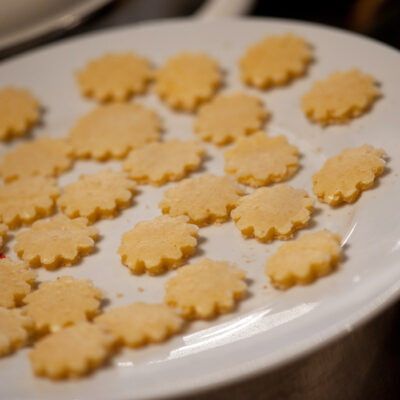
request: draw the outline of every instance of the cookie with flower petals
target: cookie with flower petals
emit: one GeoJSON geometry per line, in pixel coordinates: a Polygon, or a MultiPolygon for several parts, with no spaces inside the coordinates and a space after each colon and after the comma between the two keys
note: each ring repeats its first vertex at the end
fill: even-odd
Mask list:
{"type": "Polygon", "coordinates": [[[236,93],[228,95],[219,95],[208,103],[203,105],[199,110],[194,129],[201,138],[206,141],[210,141],[218,145],[223,145],[259,130],[266,119],[268,114],[264,109],[262,103],[257,97],[241,93],[236,93]]]}
{"type": "Polygon", "coordinates": [[[60,195],[60,190],[55,179],[37,176],[18,179],[0,187],[0,218],[10,229],[14,229],[24,224],[30,224],[34,221],[52,214],[54,211],[56,198],[60,195]]]}
{"type": "Polygon", "coordinates": [[[88,374],[106,362],[114,352],[115,338],[103,327],[85,322],[77,325],[68,327],[58,332],[46,336],[36,343],[33,349],[29,355],[31,366],[35,374],[39,376],[45,376],[51,379],[63,379],[76,378],[88,374]]]}
{"type": "Polygon", "coordinates": [[[158,204],[163,213],[173,216],[185,215],[189,217],[190,221],[199,226],[202,226],[216,222],[222,222],[228,219],[230,211],[235,207],[243,191],[239,185],[226,176],[218,176],[206,174],[196,178],[189,178],[182,181],[175,186],[165,191],[163,200],[158,204]]]}
{"type": "Polygon", "coordinates": [[[18,137],[22,136],[28,132],[30,128],[38,122],[40,115],[40,105],[38,101],[28,90],[11,87],[6,87],[1,89],[0,90],[0,140],[6,140],[14,137],[18,137]]]}
{"type": "Polygon", "coordinates": [[[267,261],[265,273],[270,277],[272,283],[279,288],[286,288],[298,284],[307,284],[322,276],[326,275],[333,271],[339,262],[341,253],[340,242],[340,236],[327,230],[324,230],[319,232],[307,234],[296,240],[283,244],[267,261]]]}
{"type": "Polygon", "coordinates": [[[164,66],[159,69],[156,74],[156,90],[159,96],[172,108],[185,111],[193,111],[203,102],[210,99],[214,94],[220,85],[221,81],[221,75],[218,64],[214,60],[204,53],[195,53],[183,52],[167,60],[164,66]]]}
{"type": "Polygon", "coordinates": [[[23,298],[31,292],[37,275],[34,271],[33,272],[25,262],[15,262],[7,258],[5,258],[0,260],[0,307],[9,308],[13,308],[20,305],[23,298]]]}
{"type": "Polygon", "coordinates": [[[138,347],[150,343],[155,343],[162,342],[182,329],[183,321],[179,315],[171,308],[163,304],[149,304],[141,302],[137,302],[126,306],[115,307],[95,318],[95,323],[105,327],[123,344],[130,347],[138,347]]]}
{"type": "Polygon", "coordinates": [[[77,324],[91,319],[99,313],[101,298],[103,294],[101,290],[93,286],[93,282],[87,279],[78,280],[69,276],[58,277],[55,281],[46,281],[40,284],[37,290],[27,295],[23,300],[26,305],[26,313],[33,319],[37,331],[44,332],[55,332],[60,330],[67,326],[77,324]]]}
{"type": "Polygon", "coordinates": [[[128,172],[131,178],[141,183],[149,183],[157,185],[163,184],[169,181],[175,181],[181,179],[189,172],[198,168],[204,155],[204,149],[199,143],[193,140],[189,141],[181,141],[177,139],[173,139],[162,143],[151,143],[144,146],[131,152],[125,161],[123,165],[124,170],[128,172]]]}
{"type": "Polygon", "coordinates": [[[105,160],[109,158],[123,158],[131,150],[142,146],[147,143],[159,140],[161,129],[160,121],[155,112],[139,104],[125,103],[118,103],[100,106],[78,120],[74,127],[70,130],[69,135],[70,141],[77,156],[87,158],[93,158],[97,160],[105,160]]]}
{"type": "Polygon", "coordinates": [[[249,137],[239,139],[235,145],[225,152],[225,171],[235,176],[239,182],[250,186],[257,187],[269,184],[275,182],[281,182],[291,177],[297,170],[299,165],[298,162],[299,155],[298,148],[289,144],[283,135],[273,137],[269,137],[263,132],[258,132],[249,137]]]}
{"type": "Polygon", "coordinates": [[[166,293],[164,301],[167,304],[178,308],[184,318],[211,318],[219,314],[226,313],[233,309],[237,301],[244,297],[247,287],[245,280],[246,274],[243,270],[232,267],[226,262],[220,261],[215,261],[205,258],[194,264],[184,266],[177,271],[177,275],[166,282],[166,293]]]}
{"type": "Polygon", "coordinates": [[[380,91],[376,88],[376,80],[371,76],[363,73],[357,69],[353,69],[344,72],[338,71],[334,72],[325,79],[315,82],[309,91],[302,98],[302,109],[308,118],[323,125],[348,122],[349,120],[360,116],[366,112],[380,95],[380,91]]]}
{"type": "Polygon", "coordinates": [[[296,230],[300,229],[306,226],[310,218],[311,213],[313,209],[314,200],[303,190],[294,188],[286,184],[280,184],[275,186],[266,188],[266,187],[256,189],[252,194],[243,197],[239,200],[236,208],[232,211],[231,215],[239,229],[245,237],[254,237],[261,241],[266,242],[275,238],[283,240],[290,238],[296,230]]]}
{"type": "Polygon", "coordinates": [[[282,85],[286,84],[295,78],[304,75],[308,66],[312,59],[312,53],[309,44],[302,38],[289,33],[282,35],[271,35],[256,43],[249,47],[245,54],[241,59],[239,63],[242,81],[247,84],[262,89],[266,89],[272,86],[282,85]]]}
{"type": "Polygon", "coordinates": [[[73,163],[73,153],[72,148],[66,140],[62,139],[54,139],[47,137],[43,137],[32,141],[23,143],[14,150],[4,155],[0,164],[0,174],[5,181],[9,181],[25,177],[36,176],[38,175],[48,177],[57,176],[71,168],[73,163]]]}
{"type": "Polygon", "coordinates": [[[129,206],[135,190],[135,183],[126,177],[124,173],[108,170],[90,175],[82,175],[79,180],[68,185],[64,189],[64,193],[58,200],[58,204],[65,214],[70,218],[81,217],[85,217],[92,223],[101,218],[105,218],[114,217],[118,211],[129,206]]]}
{"type": "Polygon", "coordinates": [[[132,52],[126,52],[124,53],[110,53],[89,62],[82,70],[77,73],[77,79],[83,95],[94,98],[99,101],[123,101],[128,99],[131,95],[144,93],[150,80],[152,79],[152,72],[150,63],[147,59],[132,52]]]}
{"type": "Polygon", "coordinates": [[[134,273],[139,274],[146,271],[152,274],[157,274],[161,273],[166,269],[174,268],[181,264],[183,260],[194,253],[197,245],[197,235],[198,229],[196,225],[188,223],[188,218],[184,216],[171,217],[167,215],[163,215],[152,220],[139,222],[134,229],[123,234],[120,247],[118,252],[121,256],[122,262],[134,273]]]}
{"type": "Polygon", "coordinates": [[[14,250],[20,258],[26,261],[33,267],[38,267],[42,266],[48,269],[55,269],[61,266],[75,264],[82,257],[92,252],[98,236],[98,229],[87,225],[87,220],[83,218],[72,219],[60,214],[47,220],[37,221],[33,224],[31,229],[17,234],[14,250]]]}
{"type": "Polygon", "coordinates": [[[32,319],[24,314],[22,310],[18,309],[12,309],[12,310],[0,307],[0,357],[13,352],[17,349],[24,346],[27,342],[34,328],[32,319]]]}
{"type": "Polygon", "coordinates": [[[385,163],[384,158],[387,154],[381,149],[376,149],[368,144],[357,148],[352,148],[346,149],[337,155],[328,159],[323,166],[320,171],[313,175],[313,191],[321,202],[327,203],[333,206],[343,203],[353,203],[358,199],[362,191],[366,190],[372,187],[377,177],[382,174],[385,167],[385,163]]]}

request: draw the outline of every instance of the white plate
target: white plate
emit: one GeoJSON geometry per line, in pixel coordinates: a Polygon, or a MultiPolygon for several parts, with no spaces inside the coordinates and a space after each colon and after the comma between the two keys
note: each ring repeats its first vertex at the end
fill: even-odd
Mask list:
{"type": "MultiPolygon", "coordinates": [[[[217,59],[226,72],[227,90],[243,89],[262,97],[273,116],[265,127],[270,134],[284,133],[302,152],[302,168],[290,182],[294,187],[302,187],[311,192],[311,176],[327,158],[344,148],[368,143],[386,149],[390,156],[387,171],[373,190],[364,192],[357,203],[333,210],[320,204],[309,228],[299,233],[328,228],[343,235],[346,258],[337,272],[307,287],[297,287],[284,292],[272,289],[264,273],[265,260],[281,243],[261,244],[253,240],[244,240],[231,222],[201,229],[200,252],[196,255],[231,261],[248,271],[250,296],[232,313],[209,322],[194,322],[185,333],[163,344],[135,351],[125,350],[112,360],[111,365],[82,380],[56,383],[32,377],[26,348],[0,361],[0,390],[2,399],[127,399],[169,396],[204,389],[274,368],[326,343],[382,309],[398,297],[400,270],[399,259],[400,241],[399,188],[396,183],[400,169],[400,148],[399,144],[400,56],[395,50],[365,38],[325,27],[285,21],[244,19],[206,22],[185,20],[142,25],[81,37],[25,54],[0,66],[0,87],[7,84],[30,87],[45,105],[44,126],[34,130],[35,138],[47,132],[56,137],[64,136],[76,118],[94,107],[94,103],[81,97],[73,73],[89,60],[106,52],[131,49],[147,56],[158,66],[168,57],[183,50],[205,51],[217,59]],[[306,121],[299,106],[299,99],[314,80],[324,77],[333,70],[360,67],[380,80],[384,96],[374,106],[371,112],[347,125],[323,129],[306,121]],[[314,45],[316,59],[307,76],[286,87],[263,92],[243,87],[238,78],[237,61],[248,45],[268,34],[280,34],[289,31],[302,36],[314,45]]],[[[143,186],[134,206],[115,219],[96,224],[102,235],[97,251],[77,266],[52,272],[40,271],[40,281],[62,275],[91,278],[100,287],[106,290],[112,306],[139,300],[157,302],[163,300],[164,284],[174,273],[158,277],[134,276],[121,264],[116,252],[122,232],[132,228],[137,221],[151,218],[159,214],[157,206],[167,185],[159,189],[143,186]]],[[[166,127],[165,137],[193,138],[193,116],[171,112],[153,93],[136,99],[158,110],[166,127]]],[[[101,164],[80,160],[72,171],[61,176],[61,185],[75,180],[80,173],[97,171],[108,167],[120,168],[120,162],[101,164]]],[[[208,144],[205,171],[223,174],[222,150],[208,144]]],[[[2,145],[2,153],[20,141],[8,146],[2,145]]]]}

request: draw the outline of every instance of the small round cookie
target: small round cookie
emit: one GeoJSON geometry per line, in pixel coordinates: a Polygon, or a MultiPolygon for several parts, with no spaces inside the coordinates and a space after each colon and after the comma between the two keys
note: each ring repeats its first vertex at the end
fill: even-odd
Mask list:
{"type": "Polygon", "coordinates": [[[86,323],[80,323],[80,324],[66,328],[58,332],[48,335],[35,344],[34,348],[29,355],[32,368],[35,374],[39,376],[44,376],[54,379],[59,379],[76,378],[88,374],[106,362],[110,357],[114,351],[115,338],[106,330],[102,327],[94,324],[86,323]]]}
{"type": "Polygon", "coordinates": [[[358,117],[367,111],[372,105],[375,100],[380,96],[380,91],[375,87],[376,81],[372,76],[364,74],[359,69],[353,69],[345,72],[338,71],[334,72],[325,79],[315,82],[309,91],[301,99],[302,108],[306,116],[313,121],[324,125],[338,123],[345,123],[354,118],[358,117]]]}
{"type": "Polygon", "coordinates": [[[320,201],[335,206],[344,203],[353,203],[358,199],[362,191],[366,190],[372,187],[376,178],[381,175],[385,167],[385,162],[383,159],[387,154],[381,149],[376,149],[368,144],[357,148],[352,148],[346,149],[337,155],[328,159],[323,166],[320,171],[313,175],[313,190],[320,201]]]}
{"type": "Polygon", "coordinates": [[[68,144],[66,140],[60,139],[54,139],[47,137],[43,137],[33,141],[24,143],[20,145],[14,150],[4,155],[0,164],[0,174],[5,181],[9,181],[25,177],[35,176],[39,175],[49,177],[57,176],[71,168],[73,163],[73,154],[72,147],[68,144]]]}
{"type": "Polygon", "coordinates": [[[20,179],[0,187],[0,219],[11,229],[15,229],[24,224],[30,224],[36,220],[50,215],[54,212],[56,199],[60,194],[60,190],[55,179],[37,176],[20,179]]]}
{"type": "Polygon", "coordinates": [[[286,84],[295,78],[304,75],[307,67],[313,58],[309,44],[303,39],[297,36],[290,34],[274,35],[268,36],[259,42],[249,47],[246,53],[239,62],[241,73],[241,78],[244,83],[262,89],[266,89],[272,86],[282,85],[286,84]]]}
{"type": "Polygon", "coordinates": [[[92,252],[98,236],[98,230],[93,227],[89,227],[85,218],[70,219],[60,213],[48,220],[38,221],[33,224],[31,229],[17,234],[14,250],[20,258],[28,262],[31,267],[38,267],[42,266],[50,270],[55,269],[61,266],[76,264],[80,258],[92,252]]]}
{"type": "Polygon", "coordinates": [[[91,175],[82,175],[79,180],[68,185],[64,189],[64,194],[59,198],[57,203],[65,214],[70,218],[85,217],[91,224],[99,219],[104,218],[113,218],[119,210],[129,207],[132,198],[135,191],[135,183],[126,177],[125,173],[107,170],[91,175]]]}
{"type": "Polygon", "coordinates": [[[67,326],[77,324],[91,319],[99,313],[101,298],[103,294],[101,290],[93,286],[92,281],[87,279],[78,280],[69,276],[58,277],[55,281],[47,281],[40,284],[37,290],[27,295],[23,300],[26,305],[26,314],[32,318],[35,324],[36,330],[40,332],[55,332],[60,330],[67,326]]]}
{"type": "Polygon", "coordinates": [[[148,60],[132,52],[126,52],[122,53],[110,53],[89,62],[82,70],[77,73],[77,78],[82,94],[102,102],[109,101],[123,101],[128,99],[131,95],[144,93],[149,82],[152,78],[151,66],[148,60]]]}
{"type": "Polygon", "coordinates": [[[308,196],[304,190],[299,189],[295,189],[286,184],[279,184],[273,187],[265,188],[265,187],[257,189],[251,194],[241,198],[238,202],[236,209],[231,212],[231,215],[239,229],[245,237],[254,237],[263,242],[267,242],[276,238],[281,240],[285,240],[291,238],[296,230],[300,229],[306,226],[310,218],[311,213],[313,209],[314,200],[308,196]]]}
{"type": "Polygon", "coordinates": [[[307,284],[322,276],[329,274],[337,265],[340,259],[341,250],[340,245],[341,237],[327,230],[324,230],[319,232],[307,234],[296,240],[284,244],[267,260],[265,274],[270,277],[272,284],[279,288],[287,288],[296,284],[307,284]]]}
{"type": "Polygon", "coordinates": [[[260,129],[267,118],[268,114],[264,109],[262,103],[257,97],[241,93],[236,93],[228,95],[220,95],[201,107],[198,113],[194,128],[196,132],[203,140],[212,142],[218,145],[223,145],[250,134],[260,129]]]}
{"type": "Polygon", "coordinates": [[[20,305],[23,298],[32,290],[37,274],[29,268],[27,264],[23,262],[15,262],[7,258],[0,259],[0,307],[9,308],[13,308],[20,305]]]}
{"type": "Polygon", "coordinates": [[[13,352],[17,349],[24,346],[27,342],[31,333],[32,333],[34,327],[31,318],[25,315],[21,309],[14,309],[10,310],[2,307],[0,307],[0,357],[13,352]]]}
{"type": "Polygon", "coordinates": [[[179,315],[171,308],[163,304],[149,304],[141,302],[137,302],[126,306],[115,307],[95,318],[95,323],[105,327],[115,336],[117,340],[124,345],[131,347],[139,347],[149,343],[157,343],[162,342],[182,329],[183,325],[183,321],[179,315]]]}
{"type": "Polygon", "coordinates": [[[199,104],[211,98],[221,84],[221,75],[218,64],[214,60],[204,53],[195,53],[183,52],[167,60],[164,66],[156,72],[156,84],[155,89],[159,96],[172,108],[190,112],[195,110],[199,104]]]}
{"type": "Polygon", "coordinates": [[[6,140],[15,137],[20,137],[27,133],[32,126],[38,122],[40,115],[40,105],[37,99],[34,98],[31,93],[27,90],[10,87],[7,87],[0,89],[0,140],[6,140]]]}
{"type": "Polygon", "coordinates": [[[134,229],[123,234],[118,252],[121,256],[122,262],[125,265],[135,274],[140,274],[146,271],[151,274],[159,274],[163,272],[167,269],[175,268],[181,264],[183,260],[194,253],[197,245],[197,238],[198,226],[188,223],[188,218],[184,216],[172,217],[166,215],[162,215],[152,220],[139,222],[134,229]]]}
{"type": "Polygon", "coordinates": [[[229,213],[236,205],[243,191],[238,184],[226,176],[217,176],[209,174],[205,174],[197,178],[189,178],[182,181],[174,187],[173,187],[164,192],[164,199],[158,204],[163,213],[172,216],[187,215],[191,222],[199,226],[202,226],[216,222],[225,222],[229,217],[229,213]]]}
{"type": "Polygon", "coordinates": [[[7,238],[8,228],[8,226],[0,223],[0,255],[3,248],[3,246],[7,238]]]}
{"type": "Polygon", "coordinates": [[[125,103],[115,103],[101,106],[79,119],[75,126],[70,130],[69,135],[70,141],[77,156],[84,158],[93,158],[97,160],[105,160],[109,158],[123,158],[132,149],[140,147],[147,143],[159,140],[161,129],[160,122],[155,112],[139,104],[125,103]]]}
{"type": "Polygon", "coordinates": [[[151,143],[144,146],[131,152],[125,161],[123,165],[124,170],[128,172],[131,178],[140,183],[150,183],[156,185],[161,185],[169,181],[176,181],[181,179],[191,171],[199,167],[204,155],[204,150],[200,143],[193,140],[187,141],[181,141],[177,139],[173,139],[162,143],[151,143]]]}
{"type": "Polygon", "coordinates": [[[227,262],[215,261],[205,258],[194,264],[185,266],[179,269],[176,276],[167,281],[164,302],[172,306],[179,308],[183,317],[187,319],[196,318],[212,318],[219,314],[226,313],[233,309],[236,301],[244,297],[247,287],[245,280],[246,274],[243,270],[231,267],[227,262]]]}
{"type": "Polygon", "coordinates": [[[298,148],[289,144],[284,136],[269,137],[263,132],[258,132],[249,137],[240,138],[234,146],[225,152],[225,171],[230,174],[234,175],[239,182],[250,186],[257,187],[276,182],[281,182],[291,177],[297,170],[299,166],[298,162],[299,154],[298,148]]]}

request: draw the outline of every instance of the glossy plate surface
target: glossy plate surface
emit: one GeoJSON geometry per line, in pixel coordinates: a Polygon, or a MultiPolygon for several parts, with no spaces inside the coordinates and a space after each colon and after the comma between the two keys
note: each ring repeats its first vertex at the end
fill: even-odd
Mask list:
{"type": "MultiPolygon", "coordinates": [[[[0,395],[7,399],[122,399],[155,398],[204,389],[271,369],[325,343],[381,310],[398,297],[400,270],[400,190],[397,183],[400,166],[399,128],[400,124],[400,54],[393,49],[359,36],[319,26],[285,21],[243,19],[200,22],[187,20],[148,24],[85,36],[31,52],[0,65],[0,87],[9,84],[28,87],[41,99],[45,107],[44,124],[33,132],[33,137],[49,134],[55,137],[64,137],[78,117],[94,107],[94,102],[81,98],[73,74],[89,60],[108,51],[133,50],[150,58],[156,65],[160,65],[170,56],[183,50],[207,52],[218,60],[225,71],[226,91],[242,89],[261,97],[272,116],[265,128],[270,135],[282,133],[300,148],[302,169],[289,181],[293,186],[304,188],[311,193],[311,175],[320,168],[326,158],[345,148],[368,143],[385,149],[390,156],[386,172],[373,190],[365,192],[356,204],[335,209],[319,204],[309,228],[300,233],[327,228],[342,234],[345,259],[337,272],[307,287],[297,287],[283,292],[272,289],[264,273],[265,260],[282,243],[261,244],[253,240],[244,240],[232,222],[200,229],[201,242],[195,258],[205,256],[234,263],[248,271],[250,294],[234,312],[212,321],[192,323],[184,333],[163,344],[134,351],[125,350],[112,360],[111,365],[82,380],[56,383],[32,377],[26,349],[0,360],[0,395]],[[379,79],[383,96],[369,113],[347,125],[322,128],[307,121],[300,108],[299,99],[314,81],[338,69],[344,70],[357,67],[379,79]],[[268,34],[278,34],[290,31],[307,39],[314,46],[315,60],[306,76],[285,87],[262,92],[243,87],[238,76],[237,61],[249,45],[268,34]]],[[[165,282],[174,272],[157,277],[134,276],[122,265],[116,252],[122,233],[132,228],[136,222],[159,215],[157,204],[170,184],[160,188],[141,186],[133,207],[122,212],[118,218],[96,223],[102,237],[94,254],[85,258],[78,266],[61,269],[55,272],[38,271],[40,281],[63,275],[91,278],[97,286],[106,290],[111,306],[137,301],[159,302],[163,299],[165,282]]],[[[184,139],[193,137],[193,116],[171,112],[151,92],[134,100],[155,108],[162,118],[165,128],[164,138],[178,137],[184,139]]],[[[72,171],[59,177],[61,186],[73,181],[81,174],[111,168],[120,169],[119,161],[104,163],[78,161],[72,171]]],[[[223,150],[207,144],[208,158],[203,166],[205,171],[223,175],[223,150]]],[[[1,147],[1,154],[19,144],[19,140],[1,147]]],[[[8,244],[7,256],[16,257],[11,251],[14,244],[12,239],[8,244]]]]}

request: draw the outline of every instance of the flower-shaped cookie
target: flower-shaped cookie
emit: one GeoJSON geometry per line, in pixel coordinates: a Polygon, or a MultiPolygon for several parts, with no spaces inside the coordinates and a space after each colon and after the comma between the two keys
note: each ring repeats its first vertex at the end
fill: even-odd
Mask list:
{"type": "Polygon", "coordinates": [[[313,209],[314,200],[308,196],[305,190],[295,189],[286,184],[281,184],[271,187],[257,189],[251,194],[241,198],[238,203],[236,209],[232,211],[231,215],[242,234],[247,237],[255,237],[261,241],[266,242],[276,238],[283,240],[292,237],[293,232],[306,226],[310,218],[310,215],[313,209]]]}
{"type": "Polygon", "coordinates": [[[16,262],[12,261],[8,258],[0,259],[0,307],[13,308],[21,304],[21,300],[31,291],[36,278],[37,274],[29,268],[27,264],[23,262],[16,262]]]}
{"type": "Polygon", "coordinates": [[[75,378],[87,374],[100,366],[112,355],[114,348],[115,338],[106,330],[102,327],[97,325],[86,323],[80,323],[80,324],[66,328],[58,332],[48,335],[35,344],[34,348],[29,355],[32,368],[36,375],[42,376],[46,376],[52,379],[56,379],[75,378]]]}
{"type": "Polygon", "coordinates": [[[157,274],[161,273],[166,269],[177,267],[183,260],[194,253],[197,245],[197,233],[198,229],[196,225],[188,223],[188,218],[184,216],[172,217],[166,215],[147,221],[141,221],[130,231],[123,234],[120,247],[118,252],[121,256],[122,262],[134,273],[139,274],[147,271],[151,274],[157,274]]]}
{"type": "Polygon", "coordinates": [[[221,76],[218,65],[212,58],[203,53],[192,53],[184,52],[169,59],[163,67],[156,72],[156,90],[159,96],[171,107],[179,110],[188,111],[194,111],[199,104],[211,98],[215,93],[221,82],[221,76]]]}
{"type": "Polygon", "coordinates": [[[82,157],[88,157],[100,160],[105,160],[111,157],[116,158],[120,158],[125,157],[129,150],[142,146],[146,143],[159,140],[161,126],[157,115],[151,110],[139,104],[126,103],[115,103],[101,106],[79,119],[69,133],[70,140],[77,156],[82,157]]]}
{"type": "Polygon", "coordinates": [[[226,176],[218,176],[208,174],[195,178],[185,179],[175,186],[167,190],[164,195],[164,199],[158,204],[164,214],[168,214],[172,216],[185,215],[189,217],[190,221],[199,226],[210,224],[216,222],[222,222],[228,219],[230,211],[234,208],[243,192],[239,185],[226,176]]]}
{"type": "Polygon", "coordinates": [[[55,269],[60,266],[74,264],[83,256],[87,255],[93,250],[95,242],[98,236],[98,232],[96,228],[87,226],[87,220],[83,218],[70,219],[63,215],[57,215],[48,220],[35,222],[30,230],[24,231],[17,235],[14,249],[18,256],[29,263],[33,267],[38,267],[43,266],[47,269],[55,269]]]}
{"type": "Polygon", "coordinates": [[[106,327],[122,344],[132,347],[138,347],[150,343],[162,342],[174,334],[182,329],[183,322],[180,316],[171,308],[163,304],[150,304],[138,302],[126,306],[122,306],[114,308],[99,316],[95,319],[95,323],[106,327]]]}
{"type": "Polygon", "coordinates": [[[128,172],[131,178],[141,183],[151,183],[156,185],[160,185],[170,181],[175,181],[180,179],[185,176],[188,172],[197,168],[200,164],[204,154],[204,149],[199,143],[193,140],[189,141],[181,141],[177,139],[173,139],[163,143],[151,143],[132,151],[127,158],[123,165],[124,170],[128,172]]]}
{"type": "Polygon", "coordinates": [[[243,297],[247,288],[245,281],[246,272],[240,269],[231,267],[227,262],[215,261],[204,258],[194,264],[185,266],[179,269],[176,276],[167,281],[166,286],[166,295],[163,301],[172,306],[179,308],[184,318],[210,318],[222,313],[226,313],[232,310],[235,306],[235,302],[243,297]]]}
{"type": "Polygon", "coordinates": [[[72,147],[68,144],[66,140],[60,139],[54,139],[46,137],[42,137],[33,141],[24,143],[20,145],[14,150],[4,155],[0,164],[0,174],[6,182],[20,178],[39,175],[48,177],[57,176],[71,168],[73,161],[73,156],[72,147]]]}
{"type": "Polygon", "coordinates": [[[376,81],[372,76],[363,74],[358,69],[354,69],[344,72],[338,71],[334,72],[325,79],[314,83],[311,89],[302,98],[302,109],[308,118],[323,125],[337,123],[343,123],[364,113],[369,109],[374,101],[380,96],[380,92],[375,86],[376,81]]]}
{"type": "Polygon", "coordinates": [[[386,162],[382,159],[386,154],[383,150],[375,148],[369,145],[365,145],[360,147],[346,149],[337,155],[327,160],[319,172],[313,175],[313,190],[320,201],[334,206],[345,202],[351,203],[357,200],[362,191],[369,189],[373,185],[376,178],[383,172],[386,162]]]}
{"type": "Polygon", "coordinates": [[[30,224],[36,220],[52,214],[54,212],[55,200],[60,194],[60,190],[55,179],[47,178],[40,176],[23,178],[0,187],[0,219],[11,229],[17,228],[23,224],[30,224]]]}
{"type": "Polygon", "coordinates": [[[304,74],[308,65],[312,59],[310,47],[304,39],[291,34],[287,34],[279,36],[267,36],[261,41],[249,47],[246,53],[242,58],[239,63],[241,71],[241,78],[243,82],[249,85],[264,89],[271,87],[269,86],[283,85],[295,78],[304,74]]]}
{"type": "Polygon", "coordinates": [[[225,171],[235,176],[239,182],[250,186],[257,187],[269,184],[273,182],[281,182],[291,177],[298,170],[298,148],[289,144],[284,136],[268,137],[264,132],[258,132],[247,138],[240,138],[233,147],[225,152],[225,171]]]}
{"type": "Polygon", "coordinates": [[[279,288],[286,288],[296,284],[307,284],[322,276],[329,274],[336,266],[340,259],[341,248],[340,247],[340,236],[332,233],[328,230],[324,230],[316,233],[306,234],[299,239],[283,244],[267,261],[265,273],[270,277],[272,283],[279,288]]]}
{"type": "Polygon", "coordinates": [[[268,114],[264,109],[262,103],[257,97],[241,93],[237,93],[229,95],[220,95],[200,108],[195,124],[194,128],[197,133],[203,140],[210,141],[218,145],[223,145],[242,137],[250,134],[260,129],[268,114]]]}
{"type": "Polygon", "coordinates": [[[72,183],[66,186],[64,190],[64,194],[58,199],[58,204],[66,215],[71,218],[80,217],[85,217],[92,223],[101,218],[114,217],[118,211],[129,206],[133,195],[135,191],[135,183],[127,178],[124,173],[107,170],[91,175],[84,175],[80,177],[78,181],[72,183]]]}
{"type": "Polygon", "coordinates": [[[26,313],[33,319],[36,329],[41,332],[55,332],[60,330],[69,325],[74,325],[91,319],[98,314],[100,306],[100,301],[103,293],[98,288],[94,287],[92,281],[87,279],[79,280],[69,276],[63,276],[54,281],[47,281],[40,284],[38,289],[26,296],[23,300],[26,305],[26,313]]]}
{"type": "Polygon", "coordinates": [[[0,307],[0,357],[10,353],[26,344],[30,335],[33,330],[33,322],[30,317],[24,315],[23,311],[16,309],[11,310],[0,307]]]}
{"type": "Polygon", "coordinates": [[[19,137],[25,134],[34,124],[38,122],[40,115],[40,103],[33,97],[29,91],[23,89],[19,89],[11,87],[7,87],[0,90],[0,140],[6,140],[13,137],[19,137]]]}
{"type": "Polygon", "coordinates": [[[92,97],[100,101],[120,101],[127,100],[131,95],[145,92],[148,83],[152,78],[152,73],[150,64],[148,60],[131,52],[115,53],[107,54],[97,59],[90,61],[82,70],[77,73],[77,78],[82,92],[85,96],[92,97]]]}

